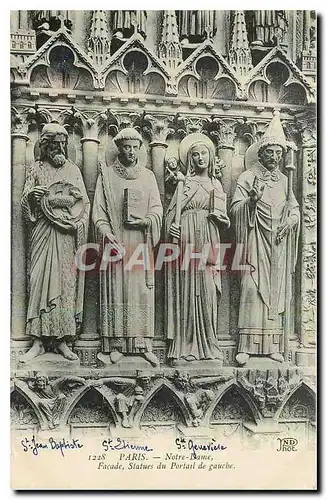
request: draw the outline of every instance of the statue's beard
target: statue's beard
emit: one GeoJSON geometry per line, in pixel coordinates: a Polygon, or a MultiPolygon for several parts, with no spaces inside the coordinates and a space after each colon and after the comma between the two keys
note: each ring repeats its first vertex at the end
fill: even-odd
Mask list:
{"type": "Polygon", "coordinates": [[[49,157],[49,159],[51,163],[54,167],[58,168],[64,165],[66,161],[66,159],[64,155],[60,153],[61,154],[54,154],[54,155],[49,157]]]}

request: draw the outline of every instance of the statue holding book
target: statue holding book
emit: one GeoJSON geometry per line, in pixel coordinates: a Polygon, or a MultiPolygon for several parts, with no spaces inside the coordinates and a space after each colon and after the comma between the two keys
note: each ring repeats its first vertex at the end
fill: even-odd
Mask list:
{"type": "Polygon", "coordinates": [[[138,132],[131,128],[125,128],[113,140],[118,149],[118,155],[112,165],[100,164],[92,215],[97,240],[100,244],[103,254],[99,277],[100,295],[100,328],[102,339],[102,352],[98,356],[101,361],[106,364],[119,362],[123,356],[128,354],[141,355],[154,366],[160,365],[152,350],[152,339],[154,335],[154,279],[152,263],[153,249],[159,241],[162,221],[162,207],[158,189],[154,174],[147,168],[140,158],[142,138],[138,132]]]}
{"type": "Polygon", "coordinates": [[[226,211],[226,196],[219,181],[215,176],[215,150],[212,141],[203,134],[195,133],[184,138],[180,145],[180,160],[186,171],[185,179],[180,175],[175,193],[166,214],[166,236],[179,246],[179,260],[167,264],[166,273],[166,317],[167,337],[170,341],[168,356],[174,366],[197,360],[222,360],[222,353],[218,345],[217,330],[217,315],[218,303],[221,292],[221,279],[219,269],[220,256],[219,251],[220,236],[219,232],[222,227],[228,227],[230,223],[226,211]]]}

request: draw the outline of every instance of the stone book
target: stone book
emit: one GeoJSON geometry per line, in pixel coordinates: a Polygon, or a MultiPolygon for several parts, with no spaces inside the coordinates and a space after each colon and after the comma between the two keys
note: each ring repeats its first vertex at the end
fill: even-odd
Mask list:
{"type": "Polygon", "coordinates": [[[128,222],[132,222],[136,219],[144,218],[144,205],[142,197],[142,191],[132,188],[126,187],[124,188],[123,207],[123,217],[124,223],[128,222]]]}
{"type": "Polygon", "coordinates": [[[217,190],[213,189],[210,193],[209,206],[209,212],[212,213],[218,213],[225,214],[226,212],[226,194],[223,192],[218,193],[217,190]]]}

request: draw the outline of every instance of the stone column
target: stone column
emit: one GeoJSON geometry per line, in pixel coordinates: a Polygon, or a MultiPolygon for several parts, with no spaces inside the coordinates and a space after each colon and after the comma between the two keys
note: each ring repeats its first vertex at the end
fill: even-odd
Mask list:
{"type": "Polygon", "coordinates": [[[317,304],[316,271],[317,218],[316,167],[316,140],[315,121],[309,120],[303,124],[302,133],[302,194],[301,217],[301,235],[300,240],[301,250],[299,253],[300,257],[301,279],[301,318],[300,347],[297,353],[296,361],[298,365],[309,365],[314,366],[315,360],[316,334],[317,323],[316,312],[317,304]]]}
{"type": "Polygon", "coordinates": [[[222,175],[221,182],[224,190],[227,195],[228,206],[233,193],[234,184],[232,174],[232,159],[235,148],[234,145],[236,120],[230,119],[222,119],[224,120],[219,120],[218,125],[217,147],[218,157],[224,162],[225,166],[222,170],[222,175]]]}
{"type": "MultiPolygon", "coordinates": [[[[164,164],[166,151],[168,146],[166,142],[167,138],[174,131],[169,126],[172,122],[172,117],[155,117],[151,115],[144,115],[142,125],[143,132],[147,134],[151,140],[150,144],[151,164],[157,182],[161,200],[163,207],[165,207],[164,164]]],[[[153,352],[160,358],[159,349],[167,346],[164,340],[164,312],[165,308],[164,275],[163,270],[155,271],[155,337],[153,347],[153,352]]]]}
{"type": "MultiPolygon", "coordinates": [[[[79,356],[83,365],[92,366],[96,365],[96,357],[101,348],[101,340],[99,336],[97,325],[99,287],[98,276],[86,273],[85,279],[84,308],[82,328],[78,339],[75,343],[75,350],[79,356]]],[[[98,171],[98,146],[100,142],[97,137],[98,135],[98,125],[97,120],[89,119],[84,119],[82,123],[85,136],[81,139],[82,146],[83,162],[82,173],[86,189],[89,197],[91,211],[92,207],[98,171]]],[[[88,242],[94,242],[94,237],[90,210],[90,222],[89,227],[88,242]]]]}
{"type": "MultiPolygon", "coordinates": [[[[236,179],[233,179],[232,172],[232,163],[234,151],[235,128],[238,121],[232,118],[224,118],[214,115],[207,122],[206,127],[209,134],[215,143],[218,157],[225,164],[221,171],[222,175],[220,180],[224,191],[227,197],[227,211],[234,191],[236,179]]],[[[231,363],[231,351],[235,344],[231,332],[231,320],[237,316],[235,290],[239,286],[238,281],[238,277],[231,274],[222,273],[222,292],[218,308],[218,327],[219,337],[224,347],[224,363],[231,363]]],[[[232,244],[231,230],[227,229],[220,230],[221,244],[232,244]]],[[[230,250],[228,255],[233,256],[230,250]]]]}
{"type": "Polygon", "coordinates": [[[21,198],[25,181],[26,159],[26,145],[29,138],[27,135],[28,127],[27,121],[20,115],[17,112],[14,116],[12,134],[12,226],[11,253],[12,257],[11,268],[11,279],[12,295],[11,312],[12,316],[11,323],[11,332],[14,361],[18,355],[22,354],[29,346],[29,338],[25,334],[26,324],[27,292],[26,259],[26,239],[25,226],[22,214],[21,203],[21,198]]]}
{"type": "Polygon", "coordinates": [[[143,131],[149,135],[151,139],[150,146],[152,169],[156,178],[162,203],[164,205],[165,188],[164,185],[164,165],[166,150],[168,146],[166,142],[167,137],[174,132],[169,125],[172,121],[171,117],[155,117],[151,115],[145,115],[143,119],[143,131]]]}
{"type": "Polygon", "coordinates": [[[164,183],[164,165],[166,150],[168,146],[166,142],[154,141],[149,144],[151,153],[151,160],[152,168],[156,178],[162,204],[164,205],[165,188],[164,183]]]}

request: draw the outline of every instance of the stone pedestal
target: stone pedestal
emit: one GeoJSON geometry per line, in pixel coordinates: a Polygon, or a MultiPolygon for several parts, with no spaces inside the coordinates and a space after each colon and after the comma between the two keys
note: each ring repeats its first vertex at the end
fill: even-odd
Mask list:
{"type": "Polygon", "coordinates": [[[48,374],[52,370],[65,370],[66,374],[69,373],[74,373],[76,369],[80,366],[80,359],[71,361],[64,358],[62,355],[49,352],[39,356],[26,363],[19,362],[18,370],[25,369],[28,371],[47,371],[48,374]]]}

